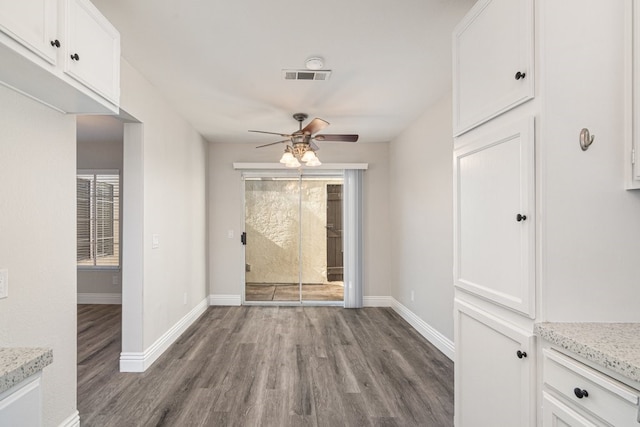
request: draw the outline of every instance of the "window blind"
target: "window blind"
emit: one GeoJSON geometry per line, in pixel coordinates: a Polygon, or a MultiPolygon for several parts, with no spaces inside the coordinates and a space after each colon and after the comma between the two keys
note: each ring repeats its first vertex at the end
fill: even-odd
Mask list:
{"type": "Polygon", "coordinates": [[[90,171],[84,171],[77,175],[77,263],[79,267],[97,267],[118,268],[120,264],[120,230],[119,223],[120,201],[119,174],[117,170],[112,173],[90,173],[90,171]]]}

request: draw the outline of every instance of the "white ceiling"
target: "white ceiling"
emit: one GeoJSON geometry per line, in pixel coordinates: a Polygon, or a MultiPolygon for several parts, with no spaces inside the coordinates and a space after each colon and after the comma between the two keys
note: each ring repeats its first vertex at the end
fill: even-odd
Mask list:
{"type": "Polygon", "coordinates": [[[272,142],[280,138],[246,132],[251,129],[288,133],[298,128],[291,115],[299,111],[332,123],[323,133],[359,133],[361,142],[382,142],[392,140],[433,103],[451,89],[451,34],[453,27],[476,0],[327,0],[320,2],[280,0],[91,0],[121,32],[123,57],[152,83],[181,114],[210,142],[245,142],[255,144],[272,142]],[[329,81],[285,81],[281,69],[303,69],[305,61],[310,56],[321,56],[332,75],[329,81]]]}

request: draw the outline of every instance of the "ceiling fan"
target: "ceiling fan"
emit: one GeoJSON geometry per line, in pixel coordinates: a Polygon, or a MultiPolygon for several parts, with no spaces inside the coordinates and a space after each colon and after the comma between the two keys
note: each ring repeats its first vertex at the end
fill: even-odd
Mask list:
{"type": "Polygon", "coordinates": [[[291,134],[252,130],[248,132],[253,132],[277,135],[286,138],[282,140],[258,146],[257,148],[261,148],[281,143],[286,144],[285,152],[280,161],[288,167],[300,167],[300,160],[310,166],[318,166],[321,164],[315,153],[319,148],[315,142],[331,141],[340,142],[357,142],[359,135],[355,134],[316,134],[330,124],[326,121],[319,118],[315,118],[303,128],[301,123],[309,117],[304,113],[297,113],[292,116],[299,124],[299,129],[291,134]]]}

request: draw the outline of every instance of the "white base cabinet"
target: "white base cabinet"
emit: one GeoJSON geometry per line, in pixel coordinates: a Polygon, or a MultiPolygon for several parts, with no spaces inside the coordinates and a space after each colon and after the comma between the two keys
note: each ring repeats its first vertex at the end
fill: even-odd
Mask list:
{"type": "Polygon", "coordinates": [[[551,348],[544,348],[542,352],[543,356],[543,411],[544,427],[549,427],[558,425],[579,426],[637,426],[640,406],[640,392],[577,360],[551,348]],[[558,424],[555,419],[562,419],[564,424],[558,424]]]}
{"type": "Polygon", "coordinates": [[[455,363],[455,426],[460,427],[497,426],[535,426],[535,356],[534,335],[504,320],[461,300],[455,302],[455,340],[456,344],[455,363]]]}
{"type": "Polygon", "coordinates": [[[0,394],[0,426],[23,427],[38,427],[42,425],[42,403],[41,380],[41,372],[30,377],[19,384],[0,394]]]}
{"type": "Polygon", "coordinates": [[[543,391],[543,399],[542,403],[543,411],[543,427],[597,427],[600,425],[593,423],[548,393],[543,391]]]}

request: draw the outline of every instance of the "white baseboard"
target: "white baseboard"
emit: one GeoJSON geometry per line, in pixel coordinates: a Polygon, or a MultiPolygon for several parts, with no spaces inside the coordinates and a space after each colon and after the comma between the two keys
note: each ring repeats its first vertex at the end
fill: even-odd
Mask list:
{"type": "Polygon", "coordinates": [[[394,298],[387,296],[365,296],[363,299],[364,307],[393,307],[394,298]]]}
{"type": "Polygon", "coordinates": [[[392,308],[406,321],[426,339],[450,359],[453,360],[455,352],[454,342],[443,335],[427,323],[405,306],[390,296],[393,301],[392,308]]]}
{"type": "Polygon", "coordinates": [[[181,334],[199,318],[206,310],[208,306],[207,299],[204,299],[148,348],[143,352],[122,352],[120,356],[120,372],[143,372],[149,367],[179,338],[181,334]]]}
{"type": "Polygon", "coordinates": [[[60,427],[80,427],[80,421],[79,412],[75,410],[75,413],[70,416],[62,422],[59,426],[60,427]]]}
{"type": "Polygon", "coordinates": [[[122,294],[118,293],[77,293],[77,304],[113,304],[122,305],[122,294]]]}
{"type": "Polygon", "coordinates": [[[209,296],[209,306],[238,306],[242,305],[242,299],[241,295],[227,295],[213,294],[209,296]]]}

